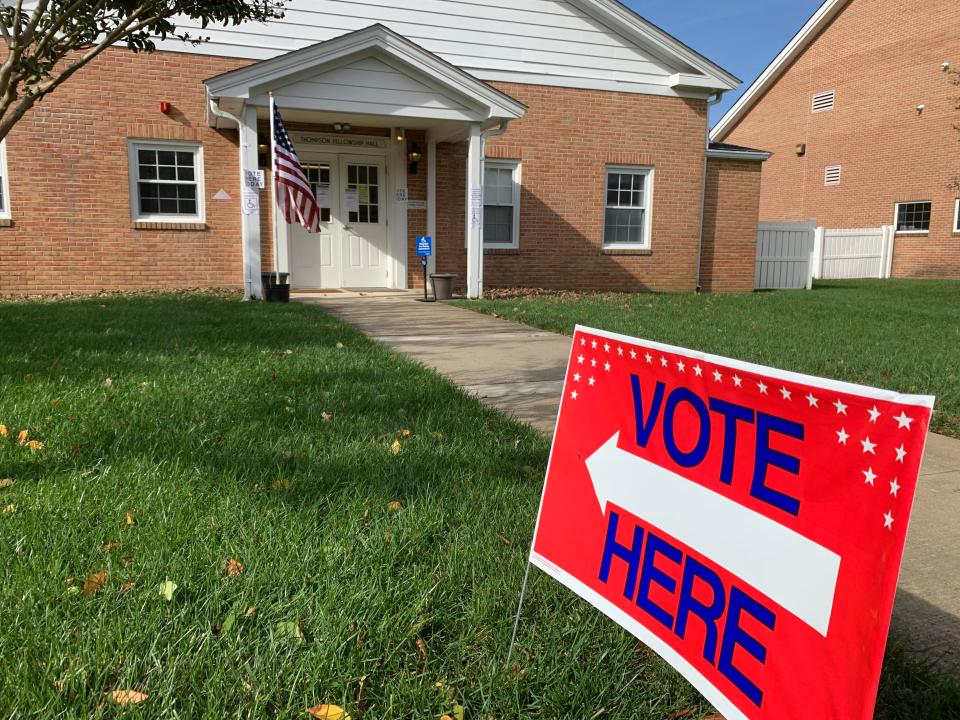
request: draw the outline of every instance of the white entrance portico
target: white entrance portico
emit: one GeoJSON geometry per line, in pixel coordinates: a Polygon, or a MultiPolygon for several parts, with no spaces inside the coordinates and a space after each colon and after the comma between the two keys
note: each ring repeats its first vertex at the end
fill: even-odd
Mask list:
{"type": "MultiPolygon", "coordinates": [[[[322,208],[321,233],[309,234],[280,220],[275,238],[277,270],[289,273],[296,288],[375,287],[406,288],[408,275],[406,199],[408,150],[405,131],[422,131],[426,139],[427,233],[434,236],[438,252],[443,252],[444,238],[436,238],[436,187],[435,164],[437,142],[468,142],[464,225],[467,248],[467,291],[470,298],[482,295],[482,191],[484,138],[524,114],[525,106],[383,26],[376,25],[206,80],[209,125],[220,128],[239,127],[241,192],[248,171],[258,169],[258,124],[268,121],[268,92],[272,92],[286,124],[369,128],[380,133],[365,135],[288,130],[322,208]]],[[[262,206],[242,217],[245,296],[262,297],[260,274],[261,213],[273,210],[262,206]]]]}

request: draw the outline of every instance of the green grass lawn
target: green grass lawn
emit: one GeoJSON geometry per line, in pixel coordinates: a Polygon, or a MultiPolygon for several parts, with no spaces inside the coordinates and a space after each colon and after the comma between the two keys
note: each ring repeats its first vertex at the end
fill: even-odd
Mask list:
{"type": "MultiPolygon", "coordinates": [[[[10,429],[0,451],[0,490],[0,718],[303,718],[307,706],[335,702],[356,718],[432,719],[446,714],[471,720],[602,718],[661,720],[699,717],[708,708],[679,676],[624,632],[539,572],[532,577],[515,664],[505,668],[506,651],[548,450],[545,439],[468,398],[443,380],[307,306],[242,303],[234,298],[184,295],[0,304],[0,422],[10,429]],[[123,689],[149,694],[144,703],[124,709],[111,706],[109,693],[123,689]],[[14,439],[23,428],[43,447],[33,450],[14,439]]],[[[897,649],[888,660],[878,717],[900,720],[960,717],[960,690],[897,649]]]]}
{"type": "Polygon", "coordinates": [[[767,292],[739,295],[564,293],[465,302],[459,305],[569,335],[577,323],[643,338],[806,373],[907,392],[937,395],[933,430],[960,438],[960,281],[835,281],[818,283],[812,292],[767,292]]]}

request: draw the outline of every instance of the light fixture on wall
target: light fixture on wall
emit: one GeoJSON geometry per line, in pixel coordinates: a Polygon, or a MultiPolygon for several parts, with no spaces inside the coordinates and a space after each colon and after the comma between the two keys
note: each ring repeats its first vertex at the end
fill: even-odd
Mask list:
{"type": "Polygon", "coordinates": [[[806,143],[798,143],[795,148],[796,155],[799,157],[803,157],[806,153],[806,143]]]}
{"type": "Polygon", "coordinates": [[[335,123],[333,126],[335,132],[340,133],[349,132],[352,128],[351,124],[343,123],[335,123]]]}
{"type": "Polygon", "coordinates": [[[922,114],[923,113],[925,109],[925,105],[924,104],[921,104],[917,105],[916,110],[918,114],[922,114]]]}
{"type": "Polygon", "coordinates": [[[405,128],[394,128],[392,131],[393,138],[395,142],[400,143],[404,142],[406,138],[405,135],[405,128]]]}
{"type": "Polygon", "coordinates": [[[417,172],[418,164],[422,158],[422,154],[418,143],[413,142],[408,153],[408,170],[409,174],[416,174],[417,172]]]}

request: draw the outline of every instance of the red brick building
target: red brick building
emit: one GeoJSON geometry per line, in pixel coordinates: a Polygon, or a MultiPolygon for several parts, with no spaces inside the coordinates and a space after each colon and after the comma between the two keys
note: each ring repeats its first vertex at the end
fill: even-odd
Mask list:
{"type": "Polygon", "coordinates": [[[954,127],[960,118],[956,108],[959,91],[950,81],[960,66],[960,4],[952,0],[930,0],[913,4],[902,0],[828,0],[713,129],[711,139],[763,148],[774,153],[764,167],[760,209],[761,221],[816,221],[820,227],[842,229],[895,226],[892,275],[899,277],[960,278],[960,190],[953,183],[960,175],[960,137],[954,127]]]}
{"type": "Polygon", "coordinates": [[[110,49],[24,117],[4,143],[0,216],[0,294],[25,294],[209,286],[243,287],[250,298],[262,296],[261,270],[289,271],[294,289],[417,287],[423,280],[414,240],[424,234],[435,238],[429,270],[456,272],[467,295],[477,298],[485,285],[595,289],[751,291],[760,175],[765,153],[734,147],[707,148],[708,102],[738,85],[736,78],[612,0],[519,0],[508,9],[497,3],[435,0],[415,9],[398,2],[293,1],[281,22],[202,30],[210,41],[196,47],[166,40],[153,55],[110,49]],[[269,97],[272,93],[322,209],[320,233],[312,234],[277,217],[272,198],[269,97]]]}

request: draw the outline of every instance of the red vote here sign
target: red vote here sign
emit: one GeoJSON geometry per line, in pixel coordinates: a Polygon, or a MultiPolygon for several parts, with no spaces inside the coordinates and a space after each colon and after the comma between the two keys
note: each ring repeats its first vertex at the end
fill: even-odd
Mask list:
{"type": "Polygon", "coordinates": [[[772,369],[581,327],[576,330],[530,561],[595,606],[671,662],[730,720],[868,720],[872,716],[907,527],[933,402],[931,397],[910,396],[772,369]]]}

